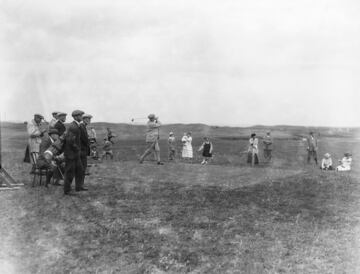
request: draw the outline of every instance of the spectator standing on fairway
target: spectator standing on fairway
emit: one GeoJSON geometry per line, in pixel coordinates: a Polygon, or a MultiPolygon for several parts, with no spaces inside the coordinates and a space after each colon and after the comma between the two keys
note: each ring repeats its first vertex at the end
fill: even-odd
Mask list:
{"type": "Polygon", "coordinates": [[[201,146],[198,151],[203,151],[202,155],[203,157],[203,161],[201,163],[202,165],[206,165],[211,158],[212,158],[213,146],[211,142],[210,142],[208,137],[204,137],[204,141],[202,145],[201,146]]]}
{"type": "Polygon", "coordinates": [[[81,181],[84,173],[82,164],[80,156],[81,150],[81,141],[80,137],[81,133],[80,123],[82,120],[82,116],[84,112],[80,110],[76,110],[72,112],[72,116],[75,120],[70,124],[65,136],[64,152],[65,162],[65,168],[64,191],[64,195],[69,195],[71,190],[71,184],[75,176],[75,191],[86,191],[87,189],[82,187],[81,181]]]}
{"type": "Polygon", "coordinates": [[[248,152],[247,163],[251,164],[252,165],[257,165],[259,164],[258,155],[258,138],[256,138],[256,134],[254,132],[252,135],[251,133],[251,137],[249,140],[249,145],[248,152]]]}
{"type": "Polygon", "coordinates": [[[335,169],[338,171],[349,171],[351,170],[352,156],[351,158],[352,154],[350,153],[345,153],[343,158],[341,158],[343,159],[338,161],[342,164],[340,165],[335,169]]]}
{"type": "Polygon", "coordinates": [[[53,119],[52,117],[52,119],[49,123],[49,128],[54,128],[55,125],[58,120],[57,116],[59,112],[60,111],[56,111],[52,112],[53,119]]]}
{"type": "Polygon", "coordinates": [[[58,120],[54,126],[54,129],[55,127],[58,131],[60,137],[61,136],[65,133],[66,129],[65,125],[64,122],[65,124],[67,114],[62,112],[60,112],[57,114],[57,118],[58,120]]]}
{"type": "Polygon", "coordinates": [[[38,158],[40,149],[41,139],[45,134],[47,132],[47,128],[43,126],[41,122],[45,118],[40,114],[34,114],[34,119],[27,123],[27,130],[29,137],[28,142],[30,157],[31,155],[30,160],[32,164],[35,164],[37,159],[38,158]]]}
{"type": "Polygon", "coordinates": [[[108,155],[109,155],[111,160],[113,159],[113,155],[112,146],[113,143],[106,137],[104,138],[103,153],[101,157],[101,161],[102,160],[108,155]]]}
{"type": "Polygon", "coordinates": [[[158,165],[163,165],[163,164],[160,160],[160,149],[158,141],[159,141],[159,132],[161,125],[160,121],[158,119],[154,114],[147,115],[149,120],[147,123],[146,139],[147,147],[145,151],[141,157],[140,158],[139,163],[143,163],[144,159],[153,152],[154,152],[156,160],[158,165]]]}
{"type": "Polygon", "coordinates": [[[324,156],[323,160],[322,158],[321,167],[319,167],[323,170],[333,170],[332,164],[333,165],[331,157],[332,156],[328,153],[327,152],[324,156]]]}
{"type": "Polygon", "coordinates": [[[318,141],[314,135],[315,134],[311,131],[307,139],[307,152],[308,150],[307,163],[309,164],[312,157],[314,160],[316,165],[318,164],[317,155],[318,145],[318,141]]]}
{"type": "Polygon", "coordinates": [[[270,132],[267,132],[263,139],[264,149],[264,156],[265,160],[270,161],[272,157],[272,150],[273,140],[270,132]]]}
{"type": "Polygon", "coordinates": [[[173,132],[171,132],[169,133],[168,144],[168,158],[170,161],[175,160],[176,149],[176,145],[175,144],[176,140],[173,132]]]}
{"type": "Polygon", "coordinates": [[[80,155],[84,173],[83,174],[82,182],[82,186],[84,185],[85,175],[89,175],[89,173],[87,169],[87,158],[90,154],[90,141],[89,139],[87,126],[89,125],[92,117],[90,114],[84,114],[82,118],[82,122],[80,123],[81,133],[80,137],[81,141],[81,153],[80,155]]]}
{"type": "Polygon", "coordinates": [[[193,158],[193,154],[192,141],[191,132],[186,132],[188,133],[184,133],[184,135],[182,138],[183,149],[182,150],[182,158],[186,160],[190,160],[193,158]]]}

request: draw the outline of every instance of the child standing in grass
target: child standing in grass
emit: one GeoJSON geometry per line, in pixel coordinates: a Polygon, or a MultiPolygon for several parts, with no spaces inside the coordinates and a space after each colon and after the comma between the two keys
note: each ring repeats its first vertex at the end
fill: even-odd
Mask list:
{"type": "Polygon", "coordinates": [[[169,133],[168,144],[168,158],[170,161],[175,160],[176,147],[175,146],[175,140],[174,133],[172,132],[169,133]]]}
{"type": "Polygon", "coordinates": [[[201,163],[202,165],[206,165],[211,158],[212,158],[213,146],[211,142],[210,142],[208,137],[204,137],[204,141],[202,145],[201,146],[198,151],[203,151],[202,155],[203,157],[203,161],[201,163]]]}

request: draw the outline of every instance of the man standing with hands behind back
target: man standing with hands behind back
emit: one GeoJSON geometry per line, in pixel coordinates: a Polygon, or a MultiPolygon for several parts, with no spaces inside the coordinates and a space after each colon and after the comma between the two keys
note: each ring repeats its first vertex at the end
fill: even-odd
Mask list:
{"type": "Polygon", "coordinates": [[[65,168],[64,191],[65,196],[70,194],[71,186],[74,176],[75,178],[75,191],[81,191],[88,190],[82,187],[82,180],[84,172],[81,160],[81,132],[80,123],[82,120],[82,116],[84,112],[80,110],[76,110],[72,112],[72,116],[74,120],[69,126],[68,130],[65,136],[64,156],[65,158],[65,168]]]}

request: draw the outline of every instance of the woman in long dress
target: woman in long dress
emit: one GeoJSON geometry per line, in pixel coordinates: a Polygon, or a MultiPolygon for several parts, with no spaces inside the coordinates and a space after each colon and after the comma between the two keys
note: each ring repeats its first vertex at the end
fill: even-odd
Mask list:
{"type": "Polygon", "coordinates": [[[191,134],[189,131],[188,133],[184,133],[184,135],[182,138],[183,147],[182,152],[182,158],[186,160],[190,160],[194,157],[193,156],[192,139],[191,134]]]}

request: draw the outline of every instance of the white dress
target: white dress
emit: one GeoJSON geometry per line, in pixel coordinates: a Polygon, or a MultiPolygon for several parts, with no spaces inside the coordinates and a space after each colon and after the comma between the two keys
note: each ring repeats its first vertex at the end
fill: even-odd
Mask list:
{"type": "Polygon", "coordinates": [[[192,137],[184,136],[182,138],[183,145],[182,154],[183,159],[184,158],[193,158],[193,154],[192,141],[192,137]]]}
{"type": "Polygon", "coordinates": [[[340,164],[337,168],[338,171],[347,171],[351,170],[351,166],[352,158],[350,157],[344,157],[341,161],[341,166],[340,164]]]}

